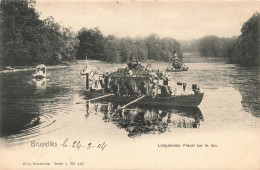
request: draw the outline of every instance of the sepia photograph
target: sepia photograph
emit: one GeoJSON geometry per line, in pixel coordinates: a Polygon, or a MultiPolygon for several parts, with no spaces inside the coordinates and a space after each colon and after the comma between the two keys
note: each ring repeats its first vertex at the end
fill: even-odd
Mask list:
{"type": "Polygon", "coordinates": [[[221,1],[213,0],[43,0],[0,0],[0,170],[20,170],[51,169],[55,170],[76,169],[144,169],[231,170],[260,170],[260,4],[258,0],[221,1]]]}

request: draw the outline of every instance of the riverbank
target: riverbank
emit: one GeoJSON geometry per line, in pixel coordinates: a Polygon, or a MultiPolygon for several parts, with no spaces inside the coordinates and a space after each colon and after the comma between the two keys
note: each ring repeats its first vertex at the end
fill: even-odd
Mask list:
{"type": "MultiPolygon", "coordinates": [[[[5,73],[14,72],[23,71],[36,70],[34,69],[38,66],[16,66],[10,67],[12,66],[7,66],[3,68],[1,68],[0,73],[5,73]]],[[[78,65],[78,63],[72,62],[67,62],[69,63],[64,63],[56,65],[46,65],[47,68],[57,68],[68,67],[74,65],[78,65]]]]}

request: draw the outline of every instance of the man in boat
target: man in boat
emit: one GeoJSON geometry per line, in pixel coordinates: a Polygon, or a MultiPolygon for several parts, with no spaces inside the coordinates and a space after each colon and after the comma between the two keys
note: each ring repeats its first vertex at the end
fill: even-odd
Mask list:
{"type": "Polygon", "coordinates": [[[125,82],[124,84],[128,91],[128,95],[130,96],[134,96],[135,95],[135,91],[132,86],[131,86],[129,82],[125,82]]]}
{"type": "Polygon", "coordinates": [[[200,93],[200,88],[198,84],[193,84],[192,87],[193,92],[194,90],[194,94],[196,94],[196,95],[200,93]]]}
{"type": "Polygon", "coordinates": [[[111,81],[111,88],[112,92],[116,94],[118,91],[118,86],[116,82],[115,81],[111,81]]]}
{"type": "Polygon", "coordinates": [[[109,79],[108,74],[107,72],[104,76],[104,91],[105,93],[109,93],[109,79]]]}
{"type": "Polygon", "coordinates": [[[124,83],[122,82],[120,82],[119,87],[119,94],[124,96],[128,96],[128,91],[124,83]]]}
{"type": "Polygon", "coordinates": [[[141,93],[141,95],[147,95],[147,90],[145,86],[145,83],[143,82],[142,81],[139,87],[139,89],[141,93]]]}
{"type": "Polygon", "coordinates": [[[172,90],[170,86],[166,85],[160,85],[159,87],[161,91],[161,92],[160,96],[163,97],[170,97],[172,94],[172,90]]]}

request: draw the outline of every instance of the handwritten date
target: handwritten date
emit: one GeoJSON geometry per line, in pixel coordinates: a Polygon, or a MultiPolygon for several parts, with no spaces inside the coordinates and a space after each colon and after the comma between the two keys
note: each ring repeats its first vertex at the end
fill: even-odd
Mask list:
{"type": "Polygon", "coordinates": [[[97,144],[90,143],[89,142],[86,146],[82,144],[80,140],[69,141],[69,140],[67,137],[62,144],[59,144],[63,147],[70,147],[78,149],[78,150],[82,148],[90,149],[93,148],[101,149],[102,151],[106,148],[107,144],[105,142],[97,144]]]}

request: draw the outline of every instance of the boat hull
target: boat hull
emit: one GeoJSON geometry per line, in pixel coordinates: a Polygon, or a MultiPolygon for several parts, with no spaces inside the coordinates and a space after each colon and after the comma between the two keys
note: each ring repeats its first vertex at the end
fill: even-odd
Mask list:
{"type": "MultiPolygon", "coordinates": [[[[151,105],[170,106],[186,106],[184,107],[198,106],[201,102],[203,98],[204,94],[205,93],[198,93],[200,94],[182,95],[173,95],[169,97],[153,97],[147,96],[138,101],[136,104],[145,105],[151,105]]],[[[133,97],[114,95],[107,96],[107,97],[96,99],[99,100],[111,102],[130,102],[138,98],[139,97],[133,97]]],[[[104,93],[94,92],[87,91],[86,93],[87,99],[92,99],[101,96],[105,95],[104,93]]]]}

